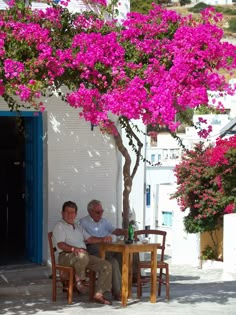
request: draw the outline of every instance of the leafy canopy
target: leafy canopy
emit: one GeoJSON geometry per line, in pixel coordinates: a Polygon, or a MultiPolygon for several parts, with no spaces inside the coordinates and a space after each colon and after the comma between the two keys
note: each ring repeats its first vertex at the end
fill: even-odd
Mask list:
{"type": "MultiPolygon", "coordinates": [[[[191,16],[182,17],[175,12],[156,5],[145,15],[133,12],[119,25],[116,20],[105,20],[92,13],[72,14],[66,8],[53,3],[45,10],[34,10],[16,2],[9,10],[0,12],[0,22],[1,26],[0,41],[1,70],[0,75],[0,93],[12,108],[16,108],[16,104],[44,110],[44,105],[40,99],[41,95],[45,94],[49,91],[57,91],[64,85],[70,90],[64,98],[72,106],[79,109],[80,116],[94,124],[99,125],[114,133],[111,117],[117,116],[129,119],[141,119],[144,124],[162,125],[174,132],[180,123],[176,119],[176,114],[208,103],[208,90],[226,93],[233,93],[232,89],[218,71],[222,69],[229,71],[235,68],[236,52],[235,46],[222,40],[224,32],[216,25],[221,16],[209,9],[204,12],[199,20],[194,20],[191,16]],[[13,97],[17,96],[19,100],[17,104],[13,97]]],[[[94,1],[101,5],[105,7],[105,1],[94,1]]]]}

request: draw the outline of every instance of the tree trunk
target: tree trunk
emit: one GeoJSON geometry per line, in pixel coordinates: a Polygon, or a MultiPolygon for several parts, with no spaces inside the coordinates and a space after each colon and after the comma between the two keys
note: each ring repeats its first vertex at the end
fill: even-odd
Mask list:
{"type": "Polygon", "coordinates": [[[121,153],[124,158],[123,173],[123,181],[124,185],[123,190],[123,228],[128,229],[129,224],[130,202],[129,198],[132,188],[133,179],[137,171],[139,165],[141,154],[141,150],[143,145],[142,143],[132,129],[128,120],[122,117],[119,119],[122,120],[122,128],[125,128],[127,134],[130,139],[134,139],[137,143],[138,149],[135,150],[136,155],[136,159],[134,167],[131,174],[131,157],[127,149],[124,145],[120,132],[116,128],[116,132],[113,136],[118,149],[121,153]]]}
{"type": "Polygon", "coordinates": [[[129,208],[130,210],[129,198],[132,187],[132,179],[130,174],[131,164],[131,157],[122,140],[121,134],[120,134],[117,129],[117,133],[118,134],[114,135],[115,142],[119,151],[120,151],[123,156],[125,161],[123,167],[123,181],[124,185],[123,190],[123,228],[127,229],[129,224],[129,208]]]}

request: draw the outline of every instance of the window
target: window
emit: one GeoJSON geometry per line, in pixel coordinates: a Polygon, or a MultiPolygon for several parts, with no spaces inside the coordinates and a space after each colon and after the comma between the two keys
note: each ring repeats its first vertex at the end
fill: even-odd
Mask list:
{"type": "Polygon", "coordinates": [[[168,149],[163,149],[163,157],[166,161],[168,158],[168,149]]]}
{"type": "Polygon", "coordinates": [[[157,132],[155,131],[151,131],[147,133],[149,134],[148,135],[151,137],[150,142],[150,146],[155,146],[156,148],[157,144],[157,132]]]}
{"type": "Polygon", "coordinates": [[[151,186],[149,185],[147,185],[146,188],[146,206],[150,206],[150,194],[151,188],[150,190],[151,186]]]}
{"type": "Polygon", "coordinates": [[[166,211],[162,211],[162,226],[172,226],[172,212],[166,211]]]}
{"type": "Polygon", "coordinates": [[[155,154],[151,154],[151,163],[154,163],[155,161],[155,154]]]}

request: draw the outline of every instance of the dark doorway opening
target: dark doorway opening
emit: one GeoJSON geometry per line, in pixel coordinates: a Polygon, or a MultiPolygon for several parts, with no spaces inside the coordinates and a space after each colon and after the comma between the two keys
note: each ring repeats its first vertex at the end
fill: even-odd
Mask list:
{"type": "Polygon", "coordinates": [[[26,224],[25,201],[25,139],[23,129],[24,131],[24,119],[16,116],[17,117],[0,117],[0,241],[0,265],[18,264],[26,261],[25,254],[26,224]]]}

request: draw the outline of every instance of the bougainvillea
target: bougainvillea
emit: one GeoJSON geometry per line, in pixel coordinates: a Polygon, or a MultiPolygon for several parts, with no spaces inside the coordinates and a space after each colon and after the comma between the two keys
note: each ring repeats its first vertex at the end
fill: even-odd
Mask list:
{"type": "MultiPolygon", "coordinates": [[[[139,161],[139,156],[142,145],[130,124],[130,120],[142,120],[144,124],[163,125],[171,131],[175,131],[179,124],[176,120],[176,114],[192,108],[208,104],[208,91],[218,91],[224,93],[233,93],[233,87],[229,86],[224,76],[219,74],[218,70],[230,71],[236,67],[236,46],[222,40],[224,32],[216,26],[221,17],[209,9],[197,20],[190,16],[182,17],[174,11],[155,5],[147,15],[131,12],[123,22],[118,22],[105,14],[106,20],[92,13],[71,14],[66,7],[68,1],[60,1],[65,7],[53,3],[44,10],[32,10],[21,1],[13,2],[10,9],[0,12],[0,94],[12,109],[20,109],[20,106],[27,106],[37,110],[44,110],[45,106],[39,96],[59,90],[63,86],[69,88],[69,93],[62,97],[72,106],[77,108],[80,116],[95,125],[100,126],[102,131],[108,131],[113,134],[118,148],[125,158],[124,175],[124,192],[123,209],[125,219],[129,206],[127,199],[131,191],[133,178],[136,172],[139,161]],[[136,163],[133,172],[130,171],[130,156],[122,143],[118,129],[110,117],[116,117],[132,139],[136,140],[138,144],[136,163]],[[18,97],[19,102],[13,98],[18,97]]],[[[103,7],[106,1],[93,0],[103,7]]],[[[118,2],[114,0],[110,4],[114,5],[118,2]]],[[[207,128],[203,135],[208,135],[207,128]]]]}
{"type": "Polygon", "coordinates": [[[215,229],[222,224],[222,217],[224,214],[236,212],[236,135],[226,139],[218,138],[214,147],[204,148],[203,143],[197,144],[194,149],[184,154],[182,158],[182,162],[175,167],[175,173],[177,180],[177,189],[173,197],[177,199],[182,211],[189,210],[189,212],[185,217],[184,221],[186,230],[191,233],[210,231],[215,229]]]}

